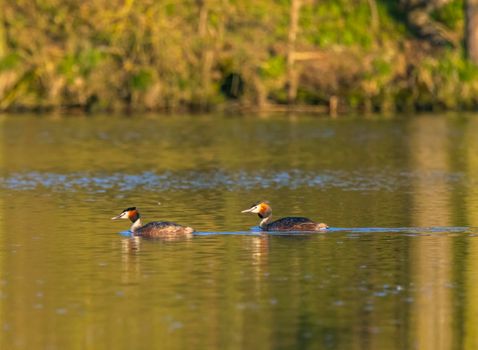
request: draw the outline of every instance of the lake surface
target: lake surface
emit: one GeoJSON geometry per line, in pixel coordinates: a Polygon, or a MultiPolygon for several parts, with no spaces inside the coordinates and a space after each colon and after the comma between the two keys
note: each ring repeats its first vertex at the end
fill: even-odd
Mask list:
{"type": "Polygon", "coordinates": [[[0,349],[478,349],[478,115],[423,116],[386,118],[342,117],[334,120],[311,116],[290,117],[152,116],[37,117],[23,116],[0,116],[0,349]],[[169,241],[132,239],[120,233],[129,228],[129,222],[109,220],[128,206],[138,206],[145,221],[168,220],[193,226],[199,233],[190,240],[169,241]],[[276,218],[289,215],[305,216],[328,223],[332,228],[326,233],[279,235],[259,233],[257,216],[239,213],[262,198],[270,201],[276,218]]]}

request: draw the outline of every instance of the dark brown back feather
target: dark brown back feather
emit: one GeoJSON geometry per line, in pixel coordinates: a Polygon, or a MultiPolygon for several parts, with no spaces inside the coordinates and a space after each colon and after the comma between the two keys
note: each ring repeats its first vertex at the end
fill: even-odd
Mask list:
{"type": "Polygon", "coordinates": [[[136,236],[146,237],[151,238],[157,238],[167,236],[182,236],[187,237],[191,236],[194,231],[191,227],[187,227],[171,222],[151,222],[138,229],[134,232],[136,236]]]}
{"type": "Polygon", "coordinates": [[[286,217],[277,220],[267,225],[264,229],[267,231],[318,231],[325,229],[324,224],[319,224],[307,218],[303,217],[286,217]]]}

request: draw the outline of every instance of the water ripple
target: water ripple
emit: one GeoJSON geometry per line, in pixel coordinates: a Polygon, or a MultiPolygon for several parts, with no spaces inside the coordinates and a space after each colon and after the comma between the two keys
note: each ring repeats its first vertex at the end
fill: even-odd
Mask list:
{"type": "Polygon", "coordinates": [[[41,187],[59,191],[73,191],[77,190],[93,192],[104,192],[111,189],[118,191],[147,190],[203,190],[219,188],[229,190],[264,188],[287,188],[294,189],[302,187],[317,188],[336,188],[347,191],[394,191],[401,186],[405,186],[412,181],[426,182],[433,183],[438,181],[448,183],[463,181],[463,174],[437,172],[427,173],[405,172],[398,173],[388,172],[330,171],[317,172],[296,170],[288,171],[258,171],[254,172],[240,171],[232,173],[223,171],[190,171],[177,173],[171,172],[156,173],[147,171],[137,174],[114,173],[110,174],[73,173],[67,174],[34,172],[14,173],[0,178],[0,188],[15,190],[33,190],[41,187]]]}

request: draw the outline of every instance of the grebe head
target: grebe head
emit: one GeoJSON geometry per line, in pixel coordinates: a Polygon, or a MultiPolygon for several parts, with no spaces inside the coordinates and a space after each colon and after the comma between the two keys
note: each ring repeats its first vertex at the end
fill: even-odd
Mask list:
{"type": "Polygon", "coordinates": [[[241,213],[256,213],[261,219],[264,218],[271,216],[272,212],[272,210],[270,206],[268,201],[261,201],[255,204],[254,204],[248,209],[241,211],[241,213]]]}
{"type": "Polygon", "coordinates": [[[120,214],[112,218],[112,220],[124,219],[128,219],[133,223],[139,219],[140,217],[139,213],[136,207],[131,207],[124,209],[120,214]]]}

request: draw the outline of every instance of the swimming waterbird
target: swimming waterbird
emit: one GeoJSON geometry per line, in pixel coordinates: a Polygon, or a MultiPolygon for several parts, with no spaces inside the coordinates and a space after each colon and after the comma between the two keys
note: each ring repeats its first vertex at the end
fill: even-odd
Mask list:
{"type": "Polygon", "coordinates": [[[144,225],[142,223],[139,211],[136,207],[125,208],[119,215],[112,218],[112,220],[125,219],[129,219],[132,223],[130,230],[135,236],[138,236],[150,238],[173,237],[191,237],[194,230],[193,228],[184,226],[171,222],[163,221],[159,222],[157,221],[148,223],[144,225]]]}
{"type": "Polygon", "coordinates": [[[272,216],[272,211],[271,207],[267,201],[261,201],[255,204],[254,204],[248,209],[242,211],[242,213],[257,213],[261,221],[259,225],[262,230],[267,231],[322,231],[327,229],[328,225],[324,223],[317,223],[305,217],[287,217],[271,222],[272,216]]]}

